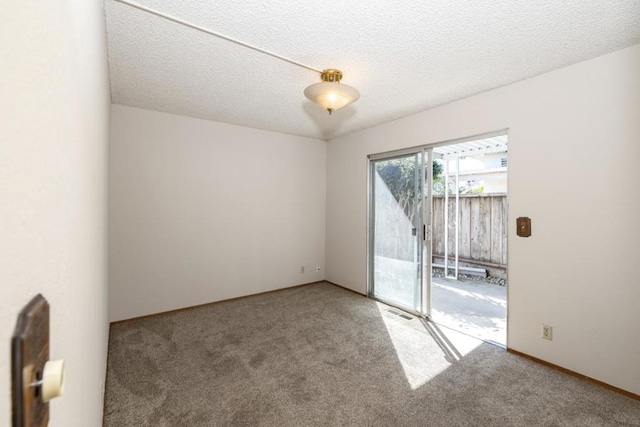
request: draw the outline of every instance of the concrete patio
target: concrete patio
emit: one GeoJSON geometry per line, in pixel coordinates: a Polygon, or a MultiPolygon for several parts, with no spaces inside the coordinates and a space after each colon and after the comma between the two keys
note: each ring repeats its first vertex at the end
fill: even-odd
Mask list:
{"type": "Polygon", "coordinates": [[[451,278],[433,278],[432,289],[432,320],[441,325],[502,346],[506,346],[506,287],[475,280],[457,281],[451,278]]]}
{"type": "MultiPolygon", "coordinates": [[[[506,346],[506,287],[477,280],[464,279],[458,281],[451,278],[434,277],[432,281],[432,320],[438,324],[502,346],[506,346]]],[[[375,256],[375,297],[407,307],[417,307],[417,303],[414,299],[416,286],[418,286],[415,263],[390,258],[375,256]]]]}

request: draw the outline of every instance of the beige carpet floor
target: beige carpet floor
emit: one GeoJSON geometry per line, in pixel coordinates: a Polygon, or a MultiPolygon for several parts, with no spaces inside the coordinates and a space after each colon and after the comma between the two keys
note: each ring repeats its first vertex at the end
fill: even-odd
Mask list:
{"type": "Polygon", "coordinates": [[[500,348],[439,327],[327,283],[316,284],[117,324],[111,328],[107,379],[105,425],[109,427],[144,426],[575,426],[640,426],[640,402],[506,352],[500,348]]]}

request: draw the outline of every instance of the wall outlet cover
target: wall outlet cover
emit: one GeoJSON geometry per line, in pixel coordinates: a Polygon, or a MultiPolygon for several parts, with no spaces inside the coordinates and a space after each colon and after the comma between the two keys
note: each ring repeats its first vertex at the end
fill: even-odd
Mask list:
{"type": "Polygon", "coordinates": [[[543,324],[542,327],[542,337],[543,339],[552,340],[553,336],[553,330],[552,326],[543,324]]]}

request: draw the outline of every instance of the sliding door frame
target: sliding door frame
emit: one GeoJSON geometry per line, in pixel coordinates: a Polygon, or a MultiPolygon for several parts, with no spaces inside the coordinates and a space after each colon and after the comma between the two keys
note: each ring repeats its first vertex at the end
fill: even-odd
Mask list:
{"type": "Polygon", "coordinates": [[[432,251],[433,197],[433,147],[422,148],[422,169],[421,173],[422,183],[422,225],[421,248],[422,252],[421,275],[421,287],[423,297],[421,307],[421,314],[429,319],[431,315],[432,273],[432,268],[433,256],[432,251]]]}
{"type": "Polygon", "coordinates": [[[433,186],[433,148],[509,134],[507,128],[498,131],[450,140],[403,149],[367,155],[367,171],[368,175],[367,186],[367,296],[371,298],[393,306],[421,317],[429,318],[431,314],[432,251],[433,186]],[[418,228],[421,242],[420,248],[419,291],[420,304],[417,312],[385,300],[376,298],[374,292],[375,225],[374,192],[375,172],[374,163],[379,160],[387,160],[421,153],[421,199],[419,216],[422,222],[418,228]]]}

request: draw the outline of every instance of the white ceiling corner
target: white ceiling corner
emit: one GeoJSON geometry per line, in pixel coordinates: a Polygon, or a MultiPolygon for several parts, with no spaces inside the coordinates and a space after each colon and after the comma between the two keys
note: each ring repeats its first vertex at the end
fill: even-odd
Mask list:
{"type": "Polygon", "coordinates": [[[395,119],[633,45],[640,42],[640,0],[536,0],[524,2],[509,0],[491,0],[438,2],[421,0],[385,1],[343,1],[303,2],[291,0],[249,0],[241,2],[218,2],[198,0],[134,0],[141,4],[317,68],[340,68],[344,74],[343,81],[361,91],[361,100],[330,115],[303,96],[304,87],[319,81],[319,75],[313,72],[149,14],[113,0],[105,0],[112,99],[114,103],[315,138],[328,139],[395,119]]]}

